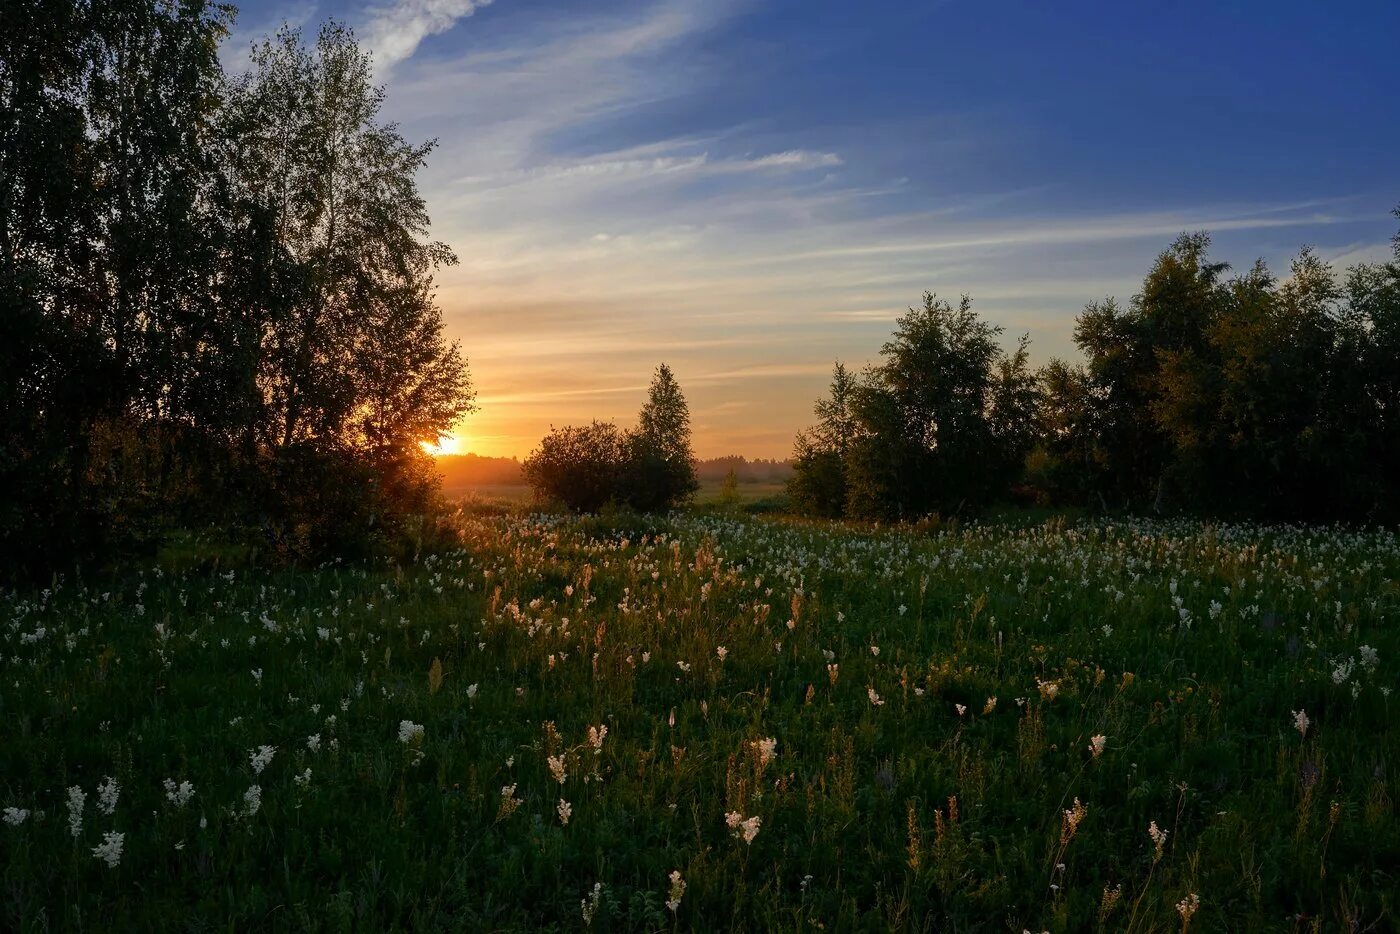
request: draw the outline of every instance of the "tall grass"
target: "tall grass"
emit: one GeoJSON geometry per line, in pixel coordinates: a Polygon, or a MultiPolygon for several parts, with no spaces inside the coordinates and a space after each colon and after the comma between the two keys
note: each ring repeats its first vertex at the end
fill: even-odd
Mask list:
{"type": "Polygon", "coordinates": [[[1,596],[0,793],[5,928],[480,929],[811,929],[1239,931],[1393,929],[1400,835],[1394,811],[1400,539],[1386,531],[1141,522],[865,529],[698,514],[620,522],[477,513],[460,517],[461,549],[404,566],[259,572],[146,568],[119,579],[1,596]]]}

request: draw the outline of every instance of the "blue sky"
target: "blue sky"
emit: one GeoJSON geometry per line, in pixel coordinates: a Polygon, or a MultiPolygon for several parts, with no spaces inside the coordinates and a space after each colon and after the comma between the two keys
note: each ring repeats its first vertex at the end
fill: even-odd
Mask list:
{"type": "Polygon", "coordinates": [[[411,139],[437,137],[441,144],[421,180],[439,237],[454,246],[462,263],[439,277],[449,328],[469,354],[483,409],[460,426],[464,448],[523,455],[548,426],[600,417],[628,421],[656,361],[670,361],[690,397],[699,454],[786,455],[836,357],[856,365],[871,360],[898,314],[927,288],[951,298],[968,291],[979,310],[1013,335],[1029,331],[1035,358],[1072,357],[1071,322],[1086,301],[1107,295],[1129,298],[1156,254],[1181,230],[1210,229],[1218,257],[1242,268],[1262,256],[1280,273],[1305,242],[1340,265],[1387,256],[1400,189],[1400,2],[826,2],[822,0],[493,0],[386,0],[369,3],[244,3],[230,54],[286,19],[309,27],[329,16],[349,22],[372,51],[388,92],[387,113],[411,139]]]}

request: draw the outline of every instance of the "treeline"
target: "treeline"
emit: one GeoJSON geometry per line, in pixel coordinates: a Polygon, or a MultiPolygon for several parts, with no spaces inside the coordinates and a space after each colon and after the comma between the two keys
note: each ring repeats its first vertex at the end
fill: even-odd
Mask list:
{"type": "Polygon", "coordinates": [[[856,375],[837,363],[828,394],[816,404],[817,423],[797,438],[790,491],[795,507],[808,514],[884,519],[971,513],[994,502],[1011,500],[1112,510],[1283,520],[1392,522],[1400,520],[1400,234],[1393,261],[1353,266],[1340,276],[1309,249],[1301,253],[1281,280],[1260,262],[1237,276],[1209,256],[1206,234],[1183,235],[1159,256],[1136,295],[1124,306],[1111,298],[1088,305],[1075,323],[1074,340],[1085,362],[1054,361],[1033,371],[1024,336],[1009,353],[998,342],[1003,330],[979,318],[966,297],[955,307],[928,294],[898,322],[877,363],[856,375]]]}
{"type": "Polygon", "coordinates": [[[697,477],[702,482],[723,482],[732,471],[737,483],[780,483],[788,481],[793,475],[792,461],[760,458],[751,460],[737,454],[700,460],[696,464],[697,477]]]}
{"type": "Polygon", "coordinates": [[[688,404],[672,370],[664,362],[655,370],[647,398],[632,429],[624,431],[611,422],[594,421],[584,426],[569,426],[551,430],[523,463],[524,474],[539,502],[583,512],[597,512],[606,507],[621,507],[643,512],[665,511],[688,502],[699,488],[692,445],[688,404]]]}
{"type": "Polygon", "coordinates": [[[414,179],[433,145],[411,143],[378,117],[384,94],[371,80],[371,62],[346,29],[330,23],[309,46],[291,29],[253,48],[248,74],[225,75],[218,58],[232,8],[199,0],[104,3],[55,0],[0,5],[0,318],[0,568],[44,570],[139,544],[173,523],[217,522],[247,531],[259,545],[296,558],[351,551],[394,532],[433,495],[434,474],[419,442],[435,439],[471,407],[472,392],[460,348],[444,339],[432,272],[456,260],[446,246],[427,239],[428,216],[414,179]]]}
{"type": "Polygon", "coordinates": [[[469,453],[459,454],[439,455],[435,457],[435,466],[447,491],[485,485],[520,485],[525,483],[522,463],[515,458],[485,456],[469,453]]]}

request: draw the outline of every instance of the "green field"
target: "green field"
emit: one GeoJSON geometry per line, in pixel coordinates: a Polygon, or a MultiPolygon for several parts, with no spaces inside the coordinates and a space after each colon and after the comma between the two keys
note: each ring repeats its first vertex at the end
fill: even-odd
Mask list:
{"type": "Polygon", "coordinates": [[[0,596],[4,618],[0,761],[5,929],[661,930],[692,929],[1279,931],[1395,930],[1400,866],[1395,659],[1400,651],[1400,541],[1394,533],[1146,522],[869,529],[690,514],[659,521],[460,515],[460,549],[406,566],[280,571],[160,568],[0,596]]]}

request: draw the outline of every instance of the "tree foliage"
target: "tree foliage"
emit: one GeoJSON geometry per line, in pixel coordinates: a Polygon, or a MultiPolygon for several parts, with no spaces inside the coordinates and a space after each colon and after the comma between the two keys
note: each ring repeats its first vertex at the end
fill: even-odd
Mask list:
{"type": "Polygon", "coordinates": [[[699,488],[692,449],[688,405],[671,369],[664,363],[657,368],[635,427],[625,434],[611,423],[595,421],[586,427],[568,427],[552,430],[522,464],[526,478],[540,500],[556,502],[576,511],[595,512],[607,505],[623,506],[643,512],[665,511],[687,502],[699,488]]]}
{"type": "Polygon", "coordinates": [[[1000,349],[1000,329],[976,317],[966,299],[956,308],[931,296],[899,321],[877,364],[852,383],[839,366],[828,397],[817,404],[819,423],[797,437],[791,493],[798,508],[810,514],[897,518],[961,511],[1029,494],[1041,502],[1140,512],[1182,512],[1240,518],[1389,522],[1400,519],[1400,234],[1393,261],[1353,267],[1341,278],[1313,250],[1303,249],[1281,280],[1260,261],[1239,274],[1210,257],[1207,234],[1184,234],[1159,256],[1126,306],[1111,298],[1087,304],[1073,331],[1083,364],[1054,360],[1032,372],[1024,338],[1010,353],[1000,349]]]}
{"type": "Polygon", "coordinates": [[[413,146],[376,117],[384,95],[370,81],[369,61],[346,29],[331,24],[310,50],[289,30],[254,49],[251,74],[230,80],[218,62],[232,9],[198,0],[104,4],[21,1],[0,9],[0,311],[8,326],[0,361],[7,374],[0,394],[0,548],[10,562],[40,570],[145,538],[166,524],[215,518],[263,528],[281,543],[344,538],[346,523],[383,531],[391,516],[424,499],[420,441],[434,438],[470,407],[471,391],[460,349],[444,340],[431,272],[453,258],[446,248],[425,238],[428,218],[414,179],[432,145],[413,146]],[[336,502],[307,514],[291,482],[336,485],[336,502]],[[336,533],[309,532],[335,515],[336,533]],[[385,498],[412,486],[416,492],[400,503],[385,498]]]}

